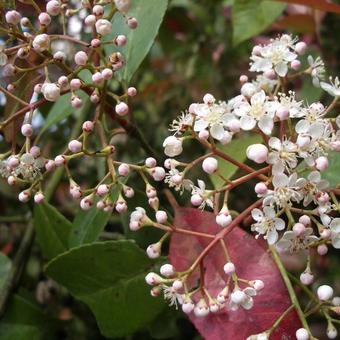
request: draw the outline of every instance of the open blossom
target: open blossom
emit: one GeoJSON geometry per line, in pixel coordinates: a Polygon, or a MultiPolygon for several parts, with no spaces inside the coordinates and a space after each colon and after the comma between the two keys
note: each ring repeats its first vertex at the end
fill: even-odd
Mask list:
{"type": "Polygon", "coordinates": [[[298,161],[297,160],[297,154],[298,148],[296,144],[288,140],[281,141],[278,137],[271,137],[268,143],[271,149],[271,151],[268,156],[267,162],[274,165],[278,166],[278,163],[282,163],[280,165],[285,167],[288,169],[294,169],[297,165],[298,161]]]}
{"type": "Polygon", "coordinates": [[[252,216],[256,223],[252,224],[251,230],[256,232],[260,235],[264,235],[264,237],[267,241],[269,245],[275,244],[278,239],[278,231],[285,229],[285,221],[280,218],[276,217],[276,211],[271,207],[266,206],[263,208],[263,212],[259,209],[254,209],[252,212],[252,216]]]}
{"type": "Polygon", "coordinates": [[[320,57],[318,56],[315,60],[310,54],[307,59],[309,65],[311,70],[312,81],[314,86],[316,87],[320,87],[320,79],[321,81],[324,77],[325,73],[325,68],[324,63],[320,57]]]}
{"type": "Polygon", "coordinates": [[[229,305],[230,309],[234,311],[238,309],[240,305],[244,309],[248,310],[252,308],[254,303],[252,297],[256,295],[256,291],[254,288],[248,287],[242,290],[237,289],[232,293],[230,297],[230,301],[229,305]]]}
{"type": "Polygon", "coordinates": [[[273,120],[277,105],[276,102],[266,100],[266,94],[262,89],[260,92],[256,93],[250,98],[250,102],[241,102],[239,106],[234,110],[235,114],[240,117],[240,125],[243,130],[252,130],[257,125],[265,134],[269,135],[272,131],[274,124],[273,120]]]}
{"type": "Polygon", "coordinates": [[[210,195],[210,191],[206,190],[206,185],[204,181],[200,180],[198,180],[198,186],[192,186],[192,191],[191,196],[192,194],[192,203],[194,198],[198,200],[196,201],[200,204],[196,204],[194,205],[198,205],[200,209],[205,209],[203,208],[207,205],[211,208],[213,208],[213,201],[210,195]]]}
{"type": "Polygon", "coordinates": [[[296,59],[298,55],[293,51],[294,45],[295,40],[291,36],[287,35],[283,35],[278,38],[271,41],[268,45],[262,46],[255,46],[258,48],[255,49],[256,53],[253,53],[250,59],[252,60],[251,64],[250,71],[254,72],[265,72],[270,70],[274,70],[280,77],[286,76],[288,72],[288,63],[289,63],[296,59]]]}
{"type": "Polygon", "coordinates": [[[192,126],[193,121],[193,117],[192,114],[188,113],[182,113],[181,115],[174,120],[173,121],[170,126],[169,131],[171,131],[175,133],[175,135],[177,134],[181,134],[186,131],[187,128],[192,126]]]}
{"type": "Polygon", "coordinates": [[[206,130],[208,130],[211,136],[217,140],[223,140],[227,132],[225,128],[228,122],[232,116],[230,113],[226,103],[211,103],[207,104],[203,103],[201,104],[192,104],[193,106],[191,108],[196,117],[194,125],[194,131],[199,132],[206,130]]]}
{"type": "Polygon", "coordinates": [[[332,78],[330,78],[330,83],[322,82],[320,84],[321,88],[330,94],[331,96],[338,97],[340,96],[340,82],[338,77],[337,76],[334,80],[334,82],[332,78]]]}
{"type": "Polygon", "coordinates": [[[321,214],[320,218],[324,227],[330,230],[331,234],[331,241],[334,248],[339,249],[340,249],[340,218],[332,218],[328,215],[324,214],[321,214]]]}
{"type": "Polygon", "coordinates": [[[313,229],[311,228],[306,228],[304,232],[300,235],[299,236],[293,231],[286,231],[282,237],[277,243],[276,245],[278,249],[288,252],[292,253],[297,252],[301,250],[307,249],[311,243],[318,241],[318,237],[314,235],[313,234],[313,229]]]}

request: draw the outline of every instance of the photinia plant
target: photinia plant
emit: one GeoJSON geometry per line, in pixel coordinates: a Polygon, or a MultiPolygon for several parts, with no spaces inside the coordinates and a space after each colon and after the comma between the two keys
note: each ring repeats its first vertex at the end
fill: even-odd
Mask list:
{"type": "MultiPolygon", "coordinates": [[[[4,7],[0,31],[4,40],[0,46],[1,88],[5,108],[0,123],[1,138],[0,174],[17,196],[16,204],[27,203],[34,214],[22,219],[28,225],[16,256],[12,262],[3,254],[0,313],[4,318],[0,331],[6,333],[13,322],[11,310],[19,295],[12,299],[34,238],[35,233],[44,264],[44,274],[50,279],[37,287],[37,300],[42,303],[49,299],[49,289],[62,286],[90,308],[103,335],[111,338],[122,337],[145,328],[165,310],[160,294],[170,306],[183,311],[205,339],[296,339],[301,340],[316,339],[307,321],[311,315],[318,314],[325,320],[327,338],[336,339],[340,299],[329,284],[321,284],[313,267],[312,257],[325,257],[329,251],[340,249],[339,184],[337,173],[330,170],[340,151],[340,117],[337,112],[340,95],[339,77],[325,78],[325,65],[320,57],[309,55],[307,43],[290,34],[281,34],[253,47],[249,62],[249,74],[240,74],[238,94],[222,101],[207,92],[200,102],[191,104],[169,126],[170,135],[163,139],[164,156],[154,151],[157,146],[148,143],[133,115],[131,102],[137,94],[138,85],[130,86],[131,79],[152,45],[168,4],[166,0],[49,1],[45,4],[22,0],[4,7]],[[123,236],[111,235],[109,241],[100,239],[113,214],[127,217],[130,232],[158,230],[157,240],[146,246],[146,255],[136,243],[123,236]],[[60,210],[53,205],[53,195],[64,175],[67,180],[68,192],[79,208],[72,222],[67,216],[67,201],[60,210]],[[308,81],[325,93],[326,101],[309,102],[294,90],[308,81]],[[119,143],[120,135],[127,135],[146,151],[143,158],[134,161],[119,143]],[[51,140],[54,126],[73,115],[75,120],[61,132],[61,140],[51,140]],[[290,262],[293,257],[302,259],[304,266],[297,279],[291,272],[290,262]],[[98,168],[83,181],[89,162],[98,168]],[[248,196],[242,204],[242,191],[248,196]],[[163,257],[169,247],[168,261],[163,257]],[[241,208],[234,210],[236,200],[241,208]]],[[[236,43],[249,38],[249,32],[234,30],[236,43]]],[[[242,7],[250,5],[245,1],[235,3],[235,15],[243,17],[242,7]]],[[[270,7],[277,16],[283,11],[284,5],[271,2],[270,7]]],[[[19,332],[35,333],[34,327],[19,332]]],[[[263,30],[262,24],[255,31],[263,30]]]]}

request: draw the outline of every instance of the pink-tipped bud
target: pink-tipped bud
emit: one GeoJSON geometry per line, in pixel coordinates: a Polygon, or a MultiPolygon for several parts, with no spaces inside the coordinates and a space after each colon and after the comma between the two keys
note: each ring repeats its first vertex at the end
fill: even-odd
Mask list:
{"type": "Polygon", "coordinates": [[[49,25],[51,22],[51,18],[49,14],[44,12],[41,12],[38,17],[38,18],[40,25],[45,26],[49,25]]]}
{"type": "Polygon", "coordinates": [[[241,75],[239,79],[240,83],[242,84],[248,82],[248,76],[244,75],[241,75]]]}
{"type": "Polygon", "coordinates": [[[259,291],[263,289],[264,287],[264,282],[261,280],[253,280],[255,281],[251,281],[250,283],[253,288],[257,291],[259,291]]]}
{"type": "Polygon", "coordinates": [[[173,276],[175,274],[175,270],[173,266],[170,264],[165,264],[160,267],[160,271],[161,275],[162,275],[168,278],[169,277],[173,276]]]}
{"type": "Polygon", "coordinates": [[[134,87],[129,87],[127,90],[127,95],[131,97],[132,97],[136,96],[137,92],[136,88],[134,87]]]}
{"type": "Polygon", "coordinates": [[[211,94],[208,93],[204,95],[203,100],[204,103],[210,105],[212,104],[216,101],[215,97],[211,94]]]}
{"type": "Polygon", "coordinates": [[[263,182],[260,182],[256,184],[254,189],[256,194],[260,197],[266,194],[268,190],[268,189],[267,185],[263,182]]]}
{"type": "Polygon", "coordinates": [[[322,285],[317,289],[317,293],[318,297],[321,301],[326,301],[331,299],[334,293],[333,288],[328,285],[322,285]]]}
{"type": "Polygon", "coordinates": [[[207,157],[203,162],[202,164],[202,168],[206,173],[211,174],[215,173],[218,168],[218,160],[217,162],[216,158],[211,157],[207,157]]]}
{"type": "Polygon", "coordinates": [[[157,242],[159,243],[155,243],[148,246],[146,252],[149,258],[153,259],[158,258],[161,254],[161,243],[157,242]]]}
{"type": "Polygon", "coordinates": [[[329,166],[329,162],[327,158],[323,156],[319,157],[315,160],[315,166],[317,170],[321,171],[325,171],[329,166]]]}
{"type": "Polygon", "coordinates": [[[88,56],[84,51],[80,51],[76,53],[74,57],[75,63],[80,66],[82,66],[86,65],[86,64],[88,60],[88,56]]]}
{"type": "Polygon", "coordinates": [[[278,117],[280,121],[287,120],[289,117],[289,110],[287,108],[283,107],[279,107],[275,114],[276,116],[277,117],[278,117]]]}
{"type": "Polygon", "coordinates": [[[97,72],[92,75],[92,79],[93,83],[98,85],[101,84],[104,80],[103,75],[99,72],[97,72]]]}
{"type": "Polygon", "coordinates": [[[17,185],[16,184],[16,178],[13,176],[9,176],[7,179],[7,183],[11,186],[17,185]]]}
{"type": "Polygon", "coordinates": [[[319,246],[318,244],[317,250],[318,254],[322,256],[326,255],[328,251],[328,248],[326,244],[320,244],[319,246]]]}
{"type": "Polygon", "coordinates": [[[323,229],[320,233],[321,238],[326,240],[330,238],[331,236],[331,232],[330,230],[325,228],[326,229],[323,229]]]}
{"type": "Polygon", "coordinates": [[[85,121],[82,126],[83,131],[87,133],[91,133],[93,131],[94,127],[94,123],[91,121],[85,121]]]}
{"type": "Polygon", "coordinates": [[[81,151],[82,147],[82,143],[80,141],[76,140],[71,140],[68,144],[68,149],[73,153],[77,153],[81,151]]]}
{"type": "Polygon", "coordinates": [[[93,201],[93,196],[91,195],[89,195],[85,197],[80,201],[80,205],[81,209],[86,210],[92,209],[90,208],[92,207],[94,202],[93,201]]]}
{"type": "Polygon", "coordinates": [[[68,84],[69,82],[67,77],[66,76],[62,76],[58,78],[57,82],[61,87],[65,88],[68,84]]]}
{"type": "Polygon", "coordinates": [[[101,46],[101,42],[100,40],[95,38],[96,39],[92,39],[91,42],[91,47],[95,48],[99,48],[101,46]]]}
{"type": "Polygon", "coordinates": [[[124,116],[129,112],[129,108],[127,104],[123,102],[121,102],[115,106],[115,110],[118,115],[120,116],[124,116]]]}
{"type": "Polygon", "coordinates": [[[31,124],[23,124],[21,128],[21,132],[23,136],[28,137],[32,136],[33,132],[33,128],[31,124]]]}
{"type": "Polygon", "coordinates": [[[223,268],[226,275],[230,275],[234,273],[235,273],[235,265],[231,262],[229,262],[225,264],[223,268]]]}
{"type": "Polygon", "coordinates": [[[292,69],[296,71],[300,69],[301,66],[301,62],[298,60],[293,60],[290,65],[292,69]]]}
{"type": "Polygon", "coordinates": [[[115,208],[118,213],[123,213],[127,211],[127,205],[125,201],[126,200],[120,199],[122,200],[117,201],[115,208]]]}
{"type": "Polygon", "coordinates": [[[66,160],[64,156],[63,155],[60,155],[56,156],[54,161],[55,165],[59,167],[60,166],[64,166],[62,165],[66,164],[66,160]]]}
{"type": "Polygon", "coordinates": [[[163,279],[157,274],[153,272],[151,272],[147,274],[145,278],[146,283],[150,285],[157,285],[161,283],[162,283],[163,279]]]}
{"type": "Polygon", "coordinates": [[[298,42],[295,46],[295,51],[300,55],[304,54],[307,48],[307,44],[304,42],[298,42]]]}
{"type": "Polygon", "coordinates": [[[46,5],[46,12],[52,16],[56,16],[60,13],[61,7],[61,5],[59,1],[57,0],[50,0],[52,1],[48,1],[46,5]]]}
{"type": "Polygon", "coordinates": [[[108,185],[104,184],[102,184],[98,186],[97,191],[96,191],[98,196],[104,196],[108,194],[109,193],[109,189],[108,185]]]}
{"type": "Polygon", "coordinates": [[[314,275],[310,272],[308,271],[304,271],[306,272],[301,273],[300,278],[301,283],[305,285],[309,285],[313,283],[314,279],[314,275]]]}
{"type": "Polygon", "coordinates": [[[76,78],[74,80],[73,78],[70,82],[70,88],[72,91],[76,91],[76,90],[80,89],[80,88],[82,84],[80,79],[76,78]]]}
{"type": "Polygon", "coordinates": [[[20,21],[21,17],[20,13],[14,10],[13,10],[6,12],[5,17],[7,23],[13,25],[17,25],[20,21]]]}
{"type": "Polygon", "coordinates": [[[161,210],[158,210],[156,213],[156,221],[161,224],[163,224],[167,222],[168,217],[166,212],[161,210]]]}
{"type": "Polygon", "coordinates": [[[193,302],[192,302],[190,298],[186,300],[185,300],[182,305],[182,311],[187,314],[189,314],[194,310],[195,306],[193,302]]]}
{"type": "Polygon", "coordinates": [[[25,190],[25,191],[20,192],[18,196],[19,201],[24,203],[29,201],[31,196],[31,193],[29,191],[25,190]]]}
{"type": "Polygon", "coordinates": [[[183,287],[183,282],[180,280],[175,280],[172,285],[172,286],[176,291],[180,291],[183,287]]]}
{"type": "Polygon", "coordinates": [[[262,144],[254,144],[252,145],[251,145],[247,148],[246,153],[248,158],[256,163],[260,164],[265,162],[267,159],[268,154],[268,150],[266,146],[262,144]]]}
{"type": "Polygon", "coordinates": [[[276,79],[276,74],[274,70],[273,69],[269,69],[271,70],[268,70],[264,72],[264,76],[269,79],[272,80],[276,79]]]}
{"type": "Polygon", "coordinates": [[[55,164],[54,160],[49,160],[45,163],[45,167],[46,171],[50,171],[54,170],[56,165],[55,164]]]}
{"type": "Polygon", "coordinates": [[[95,5],[92,10],[92,13],[97,17],[102,17],[104,13],[104,9],[103,6],[99,5],[95,5]]]}
{"type": "Polygon", "coordinates": [[[305,225],[301,223],[297,223],[295,224],[294,225],[292,231],[293,229],[293,231],[296,236],[301,236],[305,233],[306,229],[305,225]]]}
{"type": "Polygon", "coordinates": [[[127,39],[125,35],[118,35],[114,40],[115,45],[119,47],[125,46],[127,41],[127,39]]]}
{"type": "Polygon", "coordinates": [[[113,74],[113,71],[111,69],[107,68],[105,68],[101,73],[102,76],[104,80],[108,80],[112,78],[113,74]]]}
{"type": "Polygon", "coordinates": [[[299,218],[299,222],[306,226],[306,227],[310,226],[311,222],[311,220],[309,216],[307,215],[303,215],[299,218]]]}
{"type": "Polygon", "coordinates": [[[129,17],[126,22],[129,28],[132,29],[136,29],[138,25],[138,23],[137,19],[133,17],[129,17]]]}
{"type": "Polygon", "coordinates": [[[128,175],[130,171],[130,166],[128,164],[124,163],[120,164],[118,168],[118,172],[120,176],[124,176],[124,177],[128,175]]]}
{"type": "Polygon", "coordinates": [[[41,152],[39,147],[37,146],[32,146],[30,149],[29,153],[35,158],[38,158],[40,156],[41,152]]]}
{"type": "Polygon", "coordinates": [[[134,197],[135,192],[134,192],[133,188],[132,188],[128,186],[124,186],[123,191],[125,197],[130,198],[134,197]]]}
{"type": "Polygon", "coordinates": [[[203,140],[207,140],[209,137],[209,132],[206,130],[201,130],[198,135],[199,139],[203,140]]]}
{"type": "Polygon", "coordinates": [[[77,108],[78,109],[82,107],[82,99],[78,96],[72,96],[71,99],[71,105],[73,108],[77,108]]]}
{"type": "Polygon", "coordinates": [[[84,22],[86,26],[94,26],[96,22],[96,18],[95,15],[91,14],[89,15],[85,18],[84,22]]]}
{"type": "Polygon", "coordinates": [[[20,163],[19,158],[16,156],[10,156],[8,159],[7,163],[10,168],[13,169],[17,167],[20,163]]]}
{"type": "Polygon", "coordinates": [[[97,33],[103,36],[111,33],[112,29],[112,25],[111,22],[105,19],[98,19],[100,20],[96,21],[95,25],[97,33]]]}
{"type": "Polygon", "coordinates": [[[156,167],[157,163],[156,159],[152,157],[148,157],[145,161],[145,165],[149,168],[151,168],[156,167]]]}
{"type": "Polygon", "coordinates": [[[195,194],[191,196],[191,201],[192,205],[196,206],[200,206],[203,202],[203,198],[199,195],[197,194],[195,194]]]}
{"type": "Polygon", "coordinates": [[[45,197],[42,192],[38,192],[34,195],[34,199],[35,203],[39,204],[43,202],[45,198],[45,197]]]}
{"type": "Polygon", "coordinates": [[[160,167],[156,167],[150,170],[151,175],[155,181],[162,181],[165,177],[166,174],[164,168],[160,167]]]}

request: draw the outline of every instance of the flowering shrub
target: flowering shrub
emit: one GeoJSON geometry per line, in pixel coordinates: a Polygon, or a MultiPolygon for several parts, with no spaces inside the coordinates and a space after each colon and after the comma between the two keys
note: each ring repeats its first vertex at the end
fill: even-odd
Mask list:
{"type": "MultiPolygon", "coordinates": [[[[339,77],[325,79],[325,66],[321,58],[306,54],[308,45],[291,34],[283,34],[252,48],[248,75],[239,76],[240,88],[237,95],[222,101],[207,92],[199,103],[193,103],[172,122],[163,143],[165,157],[154,153],[134,122],[131,108],[139,86],[119,86],[117,80],[127,83],[147,52],[145,37],[138,34],[140,22],[133,14],[140,14],[142,3],[135,7],[127,0],[95,2],[84,0],[79,3],[50,0],[42,9],[33,1],[21,1],[23,8],[32,7],[38,16],[32,21],[17,9],[6,9],[1,30],[6,38],[0,49],[0,62],[4,85],[0,87],[9,114],[0,121],[0,128],[4,138],[0,160],[0,175],[17,193],[18,202],[35,203],[32,223],[23,239],[23,248],[32,242],[34,229],[44,258],[48,261],[46,275],[68,289],[71,294],[88,305],[96,317],[101,332],[108,337],[123,336],[151,322],[163,307],[158,295],[163,295],[168,304],[184,311],[206,339],[225,339],[223,324],[232,339],[259,339],[279,338],[314,339],[306,318],[319,312],[327,323],[327,337],[336,339],[340,299],[329,284],[313,286],[316,277],[311,260],[315,250],[318,256],[325,256],[330,249],[340,249],[339,182],[326,179],[331,159],[340,151],[340,119],[337,113],[340,90],[339,77]],[[126,240],[97,242],[112,213],[124,215],[130,210],[128,228],[134,232],[153,229],[162,231],[160,238],[146,247],[146,257],[135,243],[126,240]],[[49,203],[64,170],[67,179],[69,194],[81,209],[72,223],[49,203]],[[75,109],[78,114],[73,130],[68,129],[60,152],[53,154],[43,135],[75,109]],[[129,162],[117,140],[122,133],[134,136],[149,154],[141,161],[129,162]],[[327,94],[327,102],[309,102],[293,91],[300,81],[310,81],[327,94]],[[233,210],[231,195],[248,185],[252,203],[240,211],[233,210]],[[298,281],[286,268],[285,258],[301,255],[305,264],[298,281]],[[82,164],[90,160],[102,166],[89,183],[82,183],[82,164]],[[129,299],[141,299],[140,307],[135,305],[108,317],[107,312],[113,304],[122,309],[129,299]],[[151,286],[151,295],[157,299],[143,305],[148,293],[144,280],[151,286]],[[172,193],[182,202],[185,196],[194,208],[180,207],[172,193]],[[52,107],[43,125],[39,119],[44,108],[52,107]],[[126,58],[140,47],[142,55],[136,60],[126,58]],[[71,48],[64,51],[58,43],[66,41],[71,48]],[[169,244],[169,261],[161,256],[169,244]],[[253,321],[252,311],[266,317],[253,321]],[[168,210],[165,199],[171,202],[173,211],[168,210]],[[310,300],[304,310],[303,295],[310,300]],[[294,290],[293,284],[299,287],[301,299],[294,290]],[[240,321],[246,324],[243,330],[237,329],[240,321]],[[135,184],[140,180],[143,184],[143,191],[135,184]],[[55,26],[62,22],[62,34],[55,26]],[[202,153],[191,152],[196,146],[202,153]],[[28,91],[21,86],[28,81],[28,91]],[[242,224],[247,227],[247,232],[239,228],[242,224]],[[227,169],[231,163],[236,170],[227,169]],[[123,295],[125,289],[131,296],[123,295]]],[[[4,313],[13,286],[5,286],[0,310],[4,313]]],[[[168,3],[161,0],[156,14],[159,24],[168,3]]],[[[37,290],[37,300],[44,303],[44,285],[37,290]]],[[[156,35],[158,27],[147,33],[156,35]]],[[[145,4],[144,11],[155,8],[145,4]]]]}

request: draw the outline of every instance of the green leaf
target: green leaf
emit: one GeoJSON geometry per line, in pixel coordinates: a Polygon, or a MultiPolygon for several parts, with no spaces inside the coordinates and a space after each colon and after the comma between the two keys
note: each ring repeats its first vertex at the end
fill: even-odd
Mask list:
{"type": "Polygon", "coordinates": [[[330,184],[330,187],[334,188],[339,186],[340,184],[340,180],[339,176],[340,170],[340,153],[335,151],[331,151],[328,156],[329,164],[329,166],[327,170],[322,172],[322,178],[328,180],[330,184]]]}
{"type": "Polygon", "coordinates": [[[88,305],[96,317],[100,330],[105,337],[122,337],[144,327],[152,321],[164,307],[164,303],[159,299],[155,299],[150,296],[149,289],[146,284],[144,278],[146,274],[151,268],[153,263],[137,245],[130,241],[106,241],[108,242],[94,243],[74,248],[52,260],[46,268],[46,274],[67,288],[74,296],[88,305]]]}
{"type": "Polygon", "coordinates": [[[125,66],[118,73],[118,79],[127,83],[129,82],[143,60],[146,56],[152,45],[157,34],[168,4],[168,0],[134,0],[128,15],[135,17],[138,21],[138,27],[133,30],[129,28],[126,23],[126,19],[118,12],[113,16],[113,26],[112,31],[115,33],[108,37],[113,40],[116,34],[124,34],[127,38],[127,44],[121,48],[117,48],[112,44],[105,45],[105,50],[108,55],[116,51],[120,51],[124,55],[125,61],[125,66]]]}
{"type": "Polygon", "coordinates": [[[79,210],[72,225],[72,229],[69,236],[68,243],[70,248],[78,246],[86,243],[90,243],[97,240],[98,236],[103,230],[108,221],[111,214],[98,209],[94,207],[87,211],[80,209],[79,210]]]}
{"type": "Polygon", "coordinates": [[[0,253],[0,290],[1,290],[9,272],[11,269],[11,265],[12,267],[11,261],[6,255],[1,252],[0,253]]]}
{"type": "MultiPolygon", "coordinates": [[[[223,146],[219,146],[218,149],[222,151],[229,156],[238,161],[243,163],[246,159],[246,150],[249,145],[257,143],[261,143],[262,139],[260,135],[247,135],[233,140],[228,144],[223,146]]],[[[219,171],[222,176],[226,179],[230,179],[234,175],[238,169],[238,167],[220,158],[219,161],[219,171]]],[[[221,185],[225,184],[224,180],[217,175],[211,175],[210,177],[212,182],[216,188],[221,186],[221,185]]]]}
{"type": "Polygon", "coordinates": [[[68,239],[72,224],[56,209],[48,203],[44,203],[35,205],[34,212],[34,219],[33,221],[37,236],[37,239],[43,253],[46,258],[50,259],[67,250],[68,248],[68,239]]]}
{"type": "Polygon", "coordinates": [[[0,324],[0,339],[5,340],[43,340],[43,335],[37,327],[33,326],[18,324],[10,324],[4,323],[3,320],[0,324]]]}
{"type": "MultiPolygon", "coordinates": [[[[59,98],[53,105],[40,132],[39,135],[40,136],[53,125],[58,123],[66,118],[79,109],[76,109],[71,106],[71,93],[66,93],[59,98]]],[[[83,91],[76,91],[76,93],[82,100],[84,106],[84,101],[88,98],[83,91]]]]}
{"type": "Polygon", "coordinates": [[[232,20],[233,30],[233,44],[236,45],[262,32],[282,13],[286,6],[286,4],[275,1],[260,0],[256,1],[252,0],[235,0],[233,8],[232,20]]]}

